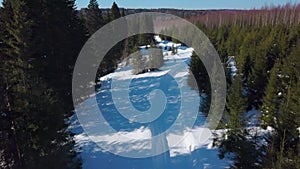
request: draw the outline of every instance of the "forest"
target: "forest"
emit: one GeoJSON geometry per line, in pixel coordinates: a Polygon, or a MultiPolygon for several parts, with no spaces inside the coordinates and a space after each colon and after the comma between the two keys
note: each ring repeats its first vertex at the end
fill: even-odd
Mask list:
{"type": "MultiPolygon", "coordinates": [[[[82,169],[82,161],[78,152],[80,147],[76,146],[74,135],[69,129],[69,118],[73,116],[74,110],[72,99],[72,75],[74,66],[80,50],[85,43],[99,28],[112,21],[126,15],[141,11],[131,9],[119,8],[115,2],[110,9],[102,10],[96,0],[90,0],[88,7],[80,10],[75,7],[75,0],[4,0],[0,9],[0,141],[0,169],[82,169]]],[[[227,93],[226,104],[221,123],[217,129],[226,129],[222,135],[214,140],[214,146],[219,147],[219,158],[229,158],[233,162],[231,168],[300,169],[300,33],[300,4],[287,4],[282,6],[265,7],[261,9],[245,10],[226,10],[189,12],[178,14],[176,10],[172,14],[180,15],[195,25],[205,33],[218,52],[226,73],[227,83],[227,93]],[[230,56],[234,56],[238,72],[234,76],[226,63],[230,56]],[[257,124],[250,123],[253,117],[246,112],[253,111],[258,113],[257,124]],[[269,132],[260,135],[261,130],[269,132]]],[[[152,35],[146,35],[131,37],[120,42],[109,51],[99,67],[97,76],[101,77],[115,71],[118,64],[141,45],[153,43],[152,35]]],[[[207,73],[203,64],[200,59],[193,54],[190,65],[190,74],[195,77],[199,91],[204,91],[208,95],[207,100],[200,107],[200,112],[207,113],[210,105],[210,85],[207,73]]],[[[142,68],[138,67],[136,73],[142,73],[144,69],[161,67],[162,61],[154,62],[161,59],[162,54],[158,52],[155,59],[142,68]]],[[[136,65],[140,65],[141,59],[140,55],[135,58],[136,65]]],[[[176,42],[172,37],[163,37],[176,42]]],[[[162,31],[176,31],[176,29],[162,31]]]]}
{"type": "MultiPolygon", "coordinates": [[[[226,106],[223,115],[222,122],[218,127],[229,129],[224,134],[222,138],[215,141],[220,148],[220,158],[228,157],[234,161],[232,168],[299,168],[300,150],[299,138],[300,114],[299,75],[300,69],[299,64],[300,46],[299,35],[300,31],[299,18],[299,5],[293,5],[287,4],[285,6],[246,11],[236,13],[226,12],[213,13],[208,15],[192,19],[193,22],[206,33],[216,48],[220,56],[224,63],[224,68],[226,72],[228,86],[226,106]],[[230,56],[235,56],[238,71],[236,75],[232,76],[230,68],[226,63],[230,56]],[[259,113],[258,124],[251,123],[252,116],[246,113],[250,110],[255,110],[259,113]],[[268,129],[272,132],[262,136],[257,132],[256,127],[264,129],[268,129]]],[[[197,57],[193,57],[191,63],[191,70],[198,80],[198,84],[202,84],[202,88],[209,91],[209,82],[203,85],[203,81],[208,78],[205,70],[197,57]]],[[[207,111],[208,101],[204,107],[203,112],[207,111]]]]}

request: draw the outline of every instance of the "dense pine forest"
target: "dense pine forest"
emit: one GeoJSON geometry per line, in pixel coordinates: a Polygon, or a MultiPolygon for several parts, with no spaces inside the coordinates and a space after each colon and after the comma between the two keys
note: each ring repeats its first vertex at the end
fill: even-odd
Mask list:
{"type": "MultiPolygon", "coordinates": [[[[280,7],[268,8],[260,10],[254,10],[239,12],[219,12],[206,15],[191,20],[206,33],[216,48],[224,64],[224,68],[226,72],[228,87],[226,107],[224,111],[222,122],[219,127],[229,129],[223,134],[223,138],[216,140],[216,145],[220,146],[220,158],[228,157],[234,161],[232,168],[274,168],[278,169],[287,168],[300,168],[300,145],[299,141],[300,112],[300,104],[299,85],[300,69],[299,65],[300,45],[299,5],[288,5],[280,7]],[[230,65],[226,64],[230,56],[235,56],[236,63],[238,71],[236,75],[232,76],[230,65]],[[252,118],[248,111],[250,110],[256,110],[258,115],[258,122],[255,124],[251,123],[252,118]],[[259,129],[268,129],[267,134],[260,135],[259,129]]],[[[197,57],[193,57],[191,64],[191,72],[197,77],[199,84],[202,84],[202,88],[209,91],[209,84],[203,84],[203,81],[207,80],[206,72],[197,57]]]]}
{"type": "MultiPolygon", "coordinates": [[[[73,106],[71,94],[72,86],[72,73],[75,62],[81,48],[90,35],[106,23],[121,16],[117,4],[113,5],[109,17],[103,18],[97,2],[92,0],[84,17],[75,8],[75,1],[71,0],[39,1],[17,0],[4,0],[0,12],[0,91],[1,95],[0,106],[0,168],[5,169],[39,169],[43,168],[72,169],[81,168],[81,161],[78,155],[73,138],[73,134],[68,129],[68,119],[73,113],[73,106]]],[[[122,48],[117,48],[111,54],[111,58],[108,62],[115,62],[114,57],[119,57],[122,48]]],[[[113,68],[101,70],[103,72],[111,71],[114,68],[113,68]]],[[[107,63],[108,67],[113,64],[107,63]]]]}
{"type": "MultiPolygon", "coordinates": [[[[100,28],[109,22],[131,13],[140,12],[120,8],[114,2],[111,9],[102,10],[96,0],[90,0],[88,7],[80,10],[75,9],[75,0],[4,0],[0,12],[0,144],[0,169],[80,169],[82,163],[78,150],[81,148],[76,146],[73,133],[69,131],[69,119],[74,113],[72,98],[72,73],[78,55],[86,40],[100,28]]],[[[215,141],[215,146],[219,147],[219,158],[228,158],[233,161],[231,168],[300,169],[300,27],[300,5],[287,5],[277,7],[266,7],[262,9],[250,10],[191,11],[171,10],[174,14],[184,17],[201,29],[209,38],[217,50],[224,65],[227,79],[227,102],[219,129],[226,129],[215,141]],[[230,56],[234,56],[238,72],[233,76],[230,67],[227,63],[230,56]],[[253,117],[249,114],[250,110],[256,112],[258,122],[252,124],[253,117]]],[[[98,77],[111,73],[117,68],[117,64],[140,45],[153,44],[153,35],[147,35],[131,37],[122,41],[113,47],[107,54],[98,71],[98,77]]],[[[207,113],[210,102],[210,85],[207,73],[201,61],[194,55],[191,60],[190,71],[197,81],[200,92],[204,92],[208,95],[207,100],[201,105],[201,111],[207,113]]],[[[142,73],[145,69],[162,67],[162,53],[156,53],[152,59],[140,69],[141,55],[135,57],[136,74],[142,73]]],[[[176,29],[162,31],[176,31],[176,29]]]]}

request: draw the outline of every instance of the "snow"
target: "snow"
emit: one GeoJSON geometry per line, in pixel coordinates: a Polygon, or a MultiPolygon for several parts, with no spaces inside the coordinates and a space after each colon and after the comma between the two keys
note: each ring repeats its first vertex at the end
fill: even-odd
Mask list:
{"type": "Polygon", "coordinates": [[[184,131],[182,135],[174,134],[169,134],[167,137],[167,138],[169,145],[177,145],[173,147],[171,147],[170,152],[170,156],[173,157],[179,154],[189,154],[198,149],[202,147],[206,147],[210,144],[212,144],[212,140],[206,139],[206,137],[200,137],[203,135],[211,135],[211,131],[206,128],[197,128],[193,129],[188,129],[184,131]],[[184,139],[179,142],[177,141],[184,136],[184,139]]]}
{"type": "Polygon", "coordinates": [[[187,76],[189,73],[187,72],[180,72],[176,74],[175,77],[175,78],[187,76]]]}
{"type": "MultiPolygon", "coordinates": [[[[213,139],[205,140],[201,140],[201,134],[205,129],[197,128],[188,133],[188,129],[182,134],[186,134],[185,139],[178,143],[170,149],[169,155],[164,154],[156,157],[165,157],[162,159],[170,161],[165,166],[176,169],[180,169],[184,168],[189,169],[195,169],[202,168],[205,166],[209,169],[222,169],[228,167],[231,161],[223,160],[218,159],[218,149],[213,146],[213,139]]],[[[92,169],[109,168],[116,169],[123,168],[121,169],[141,168],[152,169],[157,167],[156,165],[157,161],[153,161],[153,158],[139,159],[135,159],[125,158],[114,155],[103,149],[93,142],[90,137],[83,133],[74,136],[78,145],[81,149],[81,156],[83,160],[83,169],[92,169]]],[[[119,136],[123,133],[119,133],[115,135],[95,136],[102,141],[112,144],[117,144],[118,150],[119,152],[134,153],[143,153],[151,149],[151,145],[144,141],[150,134],[150,129],[139,129],[132,132],[123,132],[128,135],[128,140],[118,140],[119,136]],[[132,142],[134,146],[127,147],[128,142],[132,142]],[[140,139],[133,139],[138,138],[140,139]]],[[[176,134],[171,134],[167,136],[168,144],[172,144],[173,143],[168,141],[176,141],[176,139],[180,139],[183,135],[176,134]]]]}
{"type": "Polygon", "coordinates": [[[191,58],[191,54],[192,55],[194,50],[192,49],[194,48],[187,48],[186,50],[178,49],[178,50],[177,54],[173,55],[171,51],[169,51],[163,52],[164,58],[164,60],[175,60],[173,61],[180,59],[187,59],[191,58]]]}
{"type": "Polygon", "coordinates": [[[226,61],[227,67],[227,69],[230,69],[230,73],[232,78],[234,78],[236,75],[238,70],[236,66],[235,56],[228,56],[227,63],[226,61]]]}
{"type": "Polygon", "coordinates": [[[163,40],[157,35],[155,35],[154,38],[156,42],[161,42],[163,40]]]}
{"type": "Polygon", "coordinates": [[[154,39],[156,42],[158,47],[164,48],[168,47],[169,48],[175,47],[176,48],[180,48],[178,47],[183,46],[179,43],[175,43],[171,41],[166,40],[162,40],[157,34],[156,36],[155,34],[154,39]]]}
{"type": "Polygon", "coordinates": [[[158,47],[163,47],[161,48],[170,47],[176,47],[174,48],[181,46],[181,44],[179,43],[175,43],[170,41],[164,40],[166,41],[162,41],[157,44],[158,47]]]}
{"type": "Polygon", "coordinates": [[[272,126],[267,126],[266,130],[271,132],[274,131],[274,128],[270,127],[272,126]]]}
{"type": "MultiPolygon", "coordinates": [[[[213,140],[212,131],[205,128],[206,122],[205,116],[198,111],[200,99],[197,91],[191,89],[187,84],[187,79],[189,75],[189,68],[187,64],[193,52],[192,48],[180,46],[177,54],[173,55],[169,52],[165,51],[164,56],[165,63],[161,71],[149,72],[137,75],[132,74],[132,68],[123,62],[115,72],[107,75],[100,78],[101,82],[101,88],[95,97],[98,103],[94,103],[91,98],[86,100],[82,105],[83,114],[89,119],[89,112],[97,112],[99,108],[106,121],[102,123],[98,123],[100,130],[92,134],[87,135],[82,126],[86,128],[93,127],[96,123],[92,121],[87,124],[80,124],[76,117],[72,117],[71,122],[70,130],[76,134],[75,139],[77,144],[80,149],[80,154],[83,160],[83,169],[98,169],[102,168],[123,169],[143,168],[148,169],[160,168],[187,169],[195,169],[199,168],[216,169],[227,168],[231,162],[225,159],[221,160],[218,157],[218,149],[213,146],[213,140]],[[147,116],[147,110],[156,102],[152,102],[151,95],[156,88],[165,87],[164,96],[167,100],[164,113],[161,115],[163,120],[158,119],[154,125],[147,125],[135,123],[139,116],[147,116]],[[112,153],[124,154],[124,153],[136,156],[147,154],[153,149],[153,146],[170,149],[169,151],[151,158],[138,159],[121,157],[112,153]],[[132,113],[129,105],[133,104],[137,110],[143,111],[143,114],[135,114],[129,121],[124,120],[125,114],[117,113],[122,111],[132,113]],[[165,135],[165,139],[160,142],[153,142],[151,139],[155,133],[161,130],[166,130],[165,135]],[[113,126],[116,131],[112,132],[106,130],[107,126],[113,126]],[[195,125],[191,126],[185,125],[190,123],[195,125]],[[128,96],[128,89],[132,94],[128,96]],[[178,92],[181,92],[181,96],[178,96],[178,92]],[[175,81],[178,86],[174,85],[175,81]]],[[[162,41],[159,36],[155,36],[156,42],[172,46],[176,43],[162,41]]],[[[216,131],[220,133],[223,131],[216,131]]]]}
{"type": "Polygon", "coordinates": [[[168,73],[169,71],[169,70],[157,72],[149,72],[142,74],[140,74],[136,75],[132,73],[132,70],[128,70],[124,71],[120,70],[113,73],[107,75],[100,78],[101,81],[106,81],[110,79],[121,80],[125,80],[141,78],[150,77],[157,77],[162,76],[168,73]]]}
{"type": "MultiPolygon", "coordinates": [[[[211,132],[206,128],[196,128],[194,129],[187,129],[181,134],[174,133],[167,135],[167,140],[170,147],[170,156],[173,157],[180,155],[189,154],[198,149],[204,148],[211,149],[217,149],[212,146],[213,142],[212,139],[206,139],[205,137],[201,137],[203,133],[211,135],[211,132]],[[185,138],[182,141],[181,138],[185,138]]],[[[98,140],[102,142],[106,142],[108,144],[117,144],[121,147],[129,142],[134,143],[135,147],[131,147],[125,151],[139,151],[151,148],[151,144],[146,144],[147,140],[151,138],[151,132],[149,128],[140,128],[130,132],[120,132],[113,134],[104,135],[90,136],[88,137],[86,134],[82,133],[75,136],[75,139],[79,142],[81,146],[87,145],[88,142],[91,142],[91,140],[98,140]],[[119,139],[121,135],[127,139],[119,139]],[[145,144],[139,144],[143,142],[145,144]]]]}
{"type": "Polygon", "coordinates": [[[148,45],[143,45],[145,46],[141,46],[138,48],[143,49],[150,48],[152,46],[148,45]]]}

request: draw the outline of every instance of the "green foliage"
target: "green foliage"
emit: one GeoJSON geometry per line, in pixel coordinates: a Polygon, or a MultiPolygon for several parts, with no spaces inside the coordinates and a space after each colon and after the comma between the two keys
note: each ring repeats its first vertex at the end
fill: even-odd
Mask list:
{"type": "Polygon", "coordinates": [[[173,55],[177,54],[176,49],[173,44],[171,51],[172,49],[172,55],[173,55]]]}
{"type": "MultiPolygon", "coordinates": [[[[226,109],[223,115],[222,123],[219,127],[228,129],[224,136],[220,141],[220,157],[226,156],[234,161],[232,168],[299,168],[299,132],[296,128],[300,126],[299,121],[299,74],[300,70],[299,65],[299,44],[298,40],[299,32],[299,25],[294,24],[290,25],[277,24],[273,25],[266,24],[260,27],[246,24],[242,22],[238,25],[234,24],[220,24],[217,26],[206,27],[202,24],[196,25],[204,31],[216,48],[219,53],[221,59],[225,64],[225,60],[229,55],[234,55],[239,74],[241,80],[228,81],[229,88],[226,105],[226,109]],[[253,108],[261,111],[261,127],[265,128],[270,125],[275,130],[264,138],[258,138],[254,134],[249,132],[248,119],[244,112],[253,108]],[[257,138],[260,142],[267,141],[268,145],[262,146],[257,144],[257,138]]],[[[189,80],[189,86],[200,86],[200,88],[206,88],[202,84],[210,80],[201,78],[200,74],[206,70],[203,66],[199,66],[200,60],[192,56],[190,68],[196,79],[198,85],[189,80]]],[[[205,101],[210,100],[209,96],[205,101]]]]}
{"type": "Polygon", "coordinates": [[[90,0],[88,7],[86,10],[81,11],[80,16],[80,17],[83,21],[88,31],[89,35],[91,35],[97,31],[100,28],[104,25],[104,20],[103,18],[101,9],[100,9],[98,4],[96,0],[90,0]]]}
{"type": "Polygon", "coordinates": [[[300,96],[299,74],[300,68],[299,55],[300,49],[299,42],[290,55],[281,62],[276,64],[272,71],[266,94],[262,111],[263,115],[262,118],[264,126],[271,126],[274,130],[269,137],[266,138],[269,144],[266,147],[267,153],[264,159],[264,168],[299,168],[299,147],[300,143],[298,127],[300,126],[300,116],[299,112],[300,108],[300,96]]]}
{"type": "MultiPolygon", "coordinates": [[[[124,58],[127,53],[126,53],[128,41],[127,39],[124,40],[119,42],[109,50],[108,54],[107,52],[99,67],[97,74],[97,78],[105,75],[112,72],[116,69],[118,62],[124,58]]],[[[110,11],[112,13],[108,16],[110,17],[109,20],[106,20],[105,23],[115,19],[117,19],[121,17],[120,12],[120,10],[116,3],[114,2],[112,7],[110,11]]],[[[97,37],[96,41],[94,42],[93,42],[96,47],[97,45],[97,40],[102,40],[101,37],[97,37]]],[[[97,48],[93,49],[94,50],[94,54],[93,55],[97,56],[97,53],[102,51],[96,51],[98,50],[97,48]]],[[[110,33],[112,34],[116,34],[116,32],[113,28],[110,33]]],[[[125,24],[123,29],[125,30],[127,29],[127,25],[125,24]]],[[[109,38],[110,35],[106,35],[108,36],[104,38],[109,38]]]]}
{"type": "Polygon", "coordinates": [[[159,48],[151,48],[149,51],[149,60],[147,64],[147,68],[152,69],[158,69],[163,66],[164,62],[163,55],[163,51],[159,48]]]}
{"type": "Polygon", "coordinates": [[[144,70],[146,69],[146,57],[145,59],[140,51],[138,51],[132,55],[131,60],[131,64],[133,69],[133,73],[136,74],[140,73],[144,70]]]}
{"type": "Polygon", "coordinates": [[[204,114],[208,114],[210,106],[211,101],[211,89],[210,82],[208,74],[204,65],[200,59],[196,54],[194,51],[193,54],[191,58],[189,74],[187,82],[190,87],[195,90],[199,90],[199,94],[204,94],[206,95],[204,100],[203,101],[200,106],[200,111],[204,113],[204,114]]]}
{"type": "MultiPolygon", "coordinates": [[[[147,54],[143,55],[141,51],[138,51],[133,54],[132,53],[131,61],[131,65],[133,69],[133,73],[136,74],[137,74],[150,71],[157,70],[161,67],[162,67],[164,63],[162,50],[159,48],[152,48],[148,49],[144,49],[147,54]]],[[[137,48],[138,47],[135,47],[135,51],[137,48]]]]}
{"type": "Polygon", "coordinates": [[[111,9],[111,20],[114,20],[120,18],[121,16],[120,10],[118,6],[114,1],[111,9]]]}
{"type": "Polygon", "coordinates": [[[241,79],[239,79],[239,75],[238,77],[237,75],[235,81],[234,79],[232,85],[230,86],[227,94],[226,109],[224,113],[224,122],[227,124],[224,124],[230,128],[230,129],[234,130],[242,128],[245,124],[246,119],[243,118],[245,118],[244,114],[246,110],[247,106],[247,104],[245,96],[243,96],[243,85],[241,79]]]}
{"type": "Polygon", "coordinates": [[[220,158],[228,157],[229,159],[233,160],[233,164],[230,168],[259,168],[259,162],[258,153],[256,149],[257,145],[255,139],[249,139],[250,135],[249,130],[243,127],[247,125],[247,119],[245,114],[247,106],[247,101],[245,97],[242,93],[243,93],[243,83],[241,79],[240,79],[238,75],[229,88],[228,92],[226,105],[226,109],[223,115],[223,122],[224,126],[227,130],[224,132],[223,137],[220,144],[219,154],[220,158]]]}
{"type": "Polygon", "coordinates": [[[154,32],[153,18],[151,16],[147,15],[141,15],[139,19],[139,29],[140,33],[138,37],[138,45],[147,45],[153,42],[153,37],[155,35],[149,32],[154,32]],[[148,33],[143,33],[146,32],[148,33]]]}
{"type": "Polygon", "coordinates": [[[58,168],[74,169],[82,167],[81,166],[74,148],[75,144],[71,134],[67,130],[66,118],[70,115],[73,109],[71,95],[71,73],[79,50],[85,39],[84,33],[81,29],[81,25],[74,10],[74,1],[44,1],[40,2],[12,0],[8,0],[3,3],[3,9],[1,9],[0,24],[2,29],[0,32],[1,43],[0,48],[0,56],[1,60],[0,64],[1,72],[0,92],[3,97],[0,104],[0,122],[1,126],[0,130],[1,168],[11,168],[21,169],[58,168]]]}

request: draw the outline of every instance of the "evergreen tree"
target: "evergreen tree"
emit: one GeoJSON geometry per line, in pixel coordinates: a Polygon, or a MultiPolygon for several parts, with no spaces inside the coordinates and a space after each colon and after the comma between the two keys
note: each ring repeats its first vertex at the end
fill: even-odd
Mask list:
{"type": "Polygon", "coordinates": [[[281,83],[280,82],[281,67],[281,63],[279,62],[277,62],[271,72],[268,84],[266,88],[266,93],[263,99],[262,112],[262,118],[263,126],[265,127],[269,125],[270,126],[274,126],[275,124],[274,118],[276,118],[278,117],[278,113],[277,111],[279,108],[282,96],[282,91],[280,91],[280,87],[282,89],[283,87],[281,83]]]}
{"type": "MultiPolygon", "coordinates": [[[[257,41],[256,34],[255,32],[249,32],[244,35],[245,37],[240,47],[239,55],[240,56],[236,58],[237,66],[242,69],[241,73],[242,73],[244,81],[244,82],[248,82],[249,81],[248,79],[252,71],[254,59],[256,56],[257,41]]],[[[244,31],[248,31],[250,30],[246,30],[244,31]]],[[[241,33],[245,33],[243,32],[241,31],[241,33]]],[[[232,35],[235,36],[237,35],[232,35]]]]}
{"type": "Polygon", "coordinates": [[[24,118],[27,113],[22,111],[26,108],[27,102],[21,98],[25,95],[28,88],[24,76],[24,72],[27,66],[24,62],[24,58],[27,56],[25,51],[29,48],[24,44],[28,44],[31,33],[26,31],[32,26],[28,17],[28,7],[24,1],[3,1],[3,8],[1,11],[1,28],[3,28],[0,35],[2,43],[0,51],[1,63],[1,84],[3,98],[3,102],[1,102],[1,145],[0,149],[4,152],[1,156],[1,161],[3,168],[22,168],[25,162],[23,158],[25,151],[22,147],[30,142],[26,138],[29,133],[25,133],[22,128],[26,128],[27,122],[24,118]]]}
{"type": "Polygon", "coordinates": [[[111,19],[114,20],[120,18],[121,16],[120,10],[118,6],[114,1],[111,9],[111,19]]]}
{"type": "Polygon", "coordinates": [[[210,93],[211,89],[210,82],[208,74],[204,65],[194,51],[193,54],[191,57],[189,74],[187,82],[190,87],[195,90],[197,90],[198,88],[199,94],[206,95],[204,100],[205,101],[201,102],[200,111],[206,114],[208,114],[209,108],[210,108],[211,92],[210,93]]]}
{"type": "Polygon", "coordinates": [[[153,48],[149,49],[149,61],[147,63],[147,67],[150,69],[158,69],[163,66],[164,63],[163,54],[162,50],[159,48],[153,48]]]}
{"type": "Polygon", "coordinates": [[[138,45],[147,45],[152,43],[153,42],[153,38],[154,34],[148,33],[142,33],[145,32],[153,32],[154,28],[153,23],[153,18],[151,16],[147,15],[141,15],[139,19],[139,27],[140,33],[138,37],[138,45]]]}
{"type": "Polygon", "coordinates": [[[98,5],[97,0],[90,0],[89,4],[87,9],[82,11],[81,14],[81,18],[84,22],[87,29],[89,33],[89,35],[91,35],[97,31],[100,28],[104,25],[104,20],[102,14],[102,12],[98,5]]]}
{"type": "Polygon", "coordinates": [[[225,45],[226,45],[228,55],[231,56],[237,56],[239,48],[239,45],[242,43],[240,39],[242,38],[241,36],[237,36],[235,35],[240,35],[241,28],[236,26],[231,26],[233,27],[229,27],[229,33],[228,38],[225,45]]]}
{"type": "Polygon", "coordinates": [[[122,8],[121,16],[123,17],[126,16],[125,11],[125,10],[126,9],[122,8]]]}
{"type": "Polygon", "coordinates": [[[146,62],[145,57],[143,57],[142,53],[139,51],[135,52],[133,55],[132,53],[131,61],[131,65],[133,69],[133,73],[136,74],[142,73],[142,71],[146,69],[146,62]]]}
{"type": "Polygon", "coordinates": [[[57,0],[43,1],[39,3],[32,4],[33,8],[31,11],[32,18],[36,18],[37,22],[34,26],[34,31],[38,35],[34,37],[36,51],[32,57],[37,66],[39,66],[40,72],[48,85],[56,91],[66,111],[71,112],[73,109],[73,102],[70,94],[72,90],[72,75],[74,66],[78,55],[87,38],[85,34],[83,23],[79,20],[78,13],[74,10],[75,2],[72,0],[65,1],[57,0]],[[60,17],[57,17],[58,13],[60,17]]]}
{"type": "Polygon", "coordinates": [[[265,148],[267,152],[264,159],[264,168],[299,168],[299,133],[298,128],[300,124],[299,103],[299,98],[300,94],[299,87],[299,73],[300,67],[298,55],[300,51],[298,46],[292,53],[291,55],[285,58],[283,62],[276,63],[272,71],[266,94],[262,111],[263,115],[262,118],[264,126],[271,126],[274,130],[266,139],[268,144],[265,148]]]}
{"type": "Polygon", "coordinates": [[[220,154],[219,155],[221,159],[227,157],[232,160],[233,160],[233,164],[230,168],[248,168],[250,169],[255,168],[259,168],[259,159],[256,148],[255,140],[251,139],[249,131],[245,128],[247,123],[247,119],[245,113],[247,107],[247,103],[245,97],[242,93],[243,93],[243,89],[242,80],[237,76],[230,87],[228,93],[226,105],[226,109],[223,115],[223,119],[224,127],[228,129],[223,135],[223,137],[220,142],[219,150],[220,154]]]}
{"type": "Polygon", "coordinates": [[[175,55],[176,53],[176,49],[173,44],[171,50],[172,51],[172,55],[175,55]]]}
{"type": "Polygon", "coordinates": [[[192,57],[191,55],[190,68],[190,76],[192,76],[194,77],[197,83],[197,84],[192,83],[192,77],[190,77],[190,81],[189,79],[188,82],[189,86],[193,88],[194,89],[198,88],[200,90],[198,91],[207,90],[205,91],[210,90],[206,87],[210,86],[209,79],[206,69],[204,65],[194,51],[192,57]],[[198,86],[195,86],[196,85],[198,86]]]}
{"type": "MultiPolygon", "coordinates": [[[[102,61],[100,66],[99,67],[100,69],[98,70],[97,77],[100,77],[109,73],[113,72],[117,67],[118,62],[125,57],[126,53],[126,49],[125,45],[128,43],[127,40],[128,39],[125,39],[116,44],[115,46],[111,48],[102,61]]],[[[121,17],[120,12],[120,10],[117,4],[114,2],[110,11],[109,17],[110,21],[113,20],[117,19],[121,17]]],[[[115,34],[115,30],[120,29],[127,31],[127,25],[126,21],[124,22],[126,23],[123,28],[112,28],[111,33],[111,34],[115,34]]]]}
{"type": "Polygon", "coordinates": [[[0,36],[3,41],[0,47],[1,65],[1,89],[4,97],[0,107],[1,120],[1,139],[5,140],[0,144],[3,155],[0,160],[4,168],[30,169],[41,168],[79,168],[81,163],[77,159],[77,154],[74,150],[74,142],[71,135],[67,130],[67,125],[65,120],[72,110],[72,99],[70,98],[71,88],[71,67],[74,63],[77,56],[75,48],[79,50],[83,43],[79,43],[74,39],[81,36],[77,28],[80,24],[74,22],[76,14],[73,10],[74,3],[70,1],[66,2],[56,1],[44,1],[39,3],[31,1],[8,0],[3,2],[3,9],[1,16],[0,24],[3,29],[0,33],[0,36]],[[56,18],[63,19],[63,25],[57,24],[56,18]],[[62,50],[57,46],[65,45],[62,50]],[[58,12],[61,17],[56,17],[58,12]],[[59,29],[63,27],[68,29],[59,29]],[[69,39],[65,39],[68,35],[69,39]]]}
{"type": "Polygon", "coordinates": [[[216,48],[219,54],[221,60],[224,61],[225,59],[228,55],[226,48],[226,43],[228,36],[228,27],[227,27],[224,25],[222,25],[218,30],[216,38],[216,48]]]}

